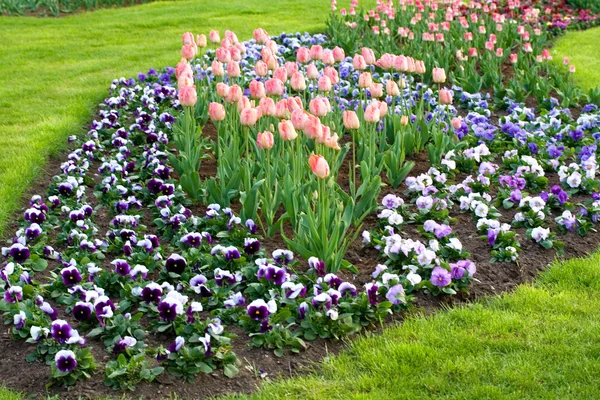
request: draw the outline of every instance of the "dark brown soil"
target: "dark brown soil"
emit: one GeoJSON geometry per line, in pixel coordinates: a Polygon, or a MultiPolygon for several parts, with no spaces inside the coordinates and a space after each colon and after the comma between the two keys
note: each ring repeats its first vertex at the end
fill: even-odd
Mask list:
{"type": "MultiPolygon", "coordinates": [[[[318,362],[328,355],[337,353],[345,347],[345,343],[322,340],[310,342],[307,350],[297,355],[290,354],[278,359],[271,351],[249,347],[245,332],[235,327],[227,327],[239,336],[233,341],[233,349],[241,362],[240,373],[233,379],[226,378],[219,372],[198,375],[194,383],[186,383],[165,373],[154,384],[140,384],[134,393],[125,393],[129,397],[150,399],[165,398],[174,393],[183,398],[198,399],[232,393],[251,393],[265,380],[291,376],[318,368],[318,362]]],[[[522,250],[518,263],[489,263],[490,249],[485,240],[480,239],[475,230],[475,223],[471,216],[455,212],[452,216],[458,219],[452,226],[454,231],[477,265],[476,280],[469,289],[470,293],[452,298],[418,294],[415,300],[416,310],[430,312],[455,302],[468,302],[482,296],[502,293],[534,278],[538,273],[555,260],[554,251],[545,250],[524,236],[524,229],[516,230],[520,235],[522,250]]],[[[91,399],[108,395],[119,397],[123,394],[104,386],[103,379],[104,364],[111,359],[101,342],[94,340],[87,341],[99,366],[94,376],[72,388],[46,388],[49,378],[49,368],[41,363],[28,364],[24,358],[32,351],[34,346],[12,339],[7,329],[0,333],[0,379],[8,388],[30,394],[35,398],[43,398],[48,394],[59,396],[66,399],[87,398],[91,399]]],[[[359,269],[358,276],[342,271],[343,278],[353,282],[358,286],[370,281],[370,275],[377,262],[377,250],[363,247],[359,237],[352,245],[345,257],[359,269]]],[[[600,241],[600,233],[592,232],[583,238],[573,233],[558,237],[565,242],[565,258],[583,256],[596,249],[600,241]]],[[[25,208],[31,195],[45,193],[51,177],[58,173],[61,160],[51,159],[46,168],[28,192],[24,202],[25,208]]],[[[427,154],[421,153],[410,158],[416,163],[411,175],[417,175],[430,169],[427,154]]],[[[286,246],[280,236],[262,240],[263,246],[269,251],[286,246]]],[[[204,161],[201,173],[202,178],[216,175],[216,163],[213,159],[204,161]]],[[[102,234],[106,232],[110,219],[107,214],[98,213],[95,220],[102,234]]],[[[375,228],[376,216],[371,215],[365,221],[362,230],[375,228]]],[[[400,195],[405,188],[401,187],[395,190],[386,186],[382,191],[380,198],[389,193],[400,195]]],[[[407,226],[402,235],[419,238],[419,234],[413,226],[407,226]]],[[[210,123],[203,133],[214,138],[216,131],[210,123]]],[[[347,181],[348,169],[345,165],[340,174],[340,183],[347,181]]],[[[503,214],[503,222],[510,222],[515,211],[508,211],[503,214]]],[[[193,206],[193,212],[197,215],[205,211],[203,206],[193,206]]],[[[396,315],[388,322],[397,324],[405,315],[396,315]]],[[[15,217],[7,232],[14,232],[17,226],[15,217]]],[[[92,165],[89,174],[94,177],[98,165],[92,165]]],[[[555,175],[548,175],[549,180],[552,184],[558,179],[555,175]]],[[[286,235],[291,236],[291,231],[286,228],[286,235]]],[[[150,342],[159,339],[150,336],[150,342]]],[[[582,199],[573,198],[574,203],[582,199]]]]}

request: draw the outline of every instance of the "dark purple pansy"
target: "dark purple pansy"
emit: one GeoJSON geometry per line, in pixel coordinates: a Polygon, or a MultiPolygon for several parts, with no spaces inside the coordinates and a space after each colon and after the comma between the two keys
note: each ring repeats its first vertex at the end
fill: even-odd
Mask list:
{"type": "Polygon", "coordinates": [[[25,246],[19,243],[15,243],[10,247],[9,254],[13,259],[14,261],[18,263],[22,263],[29,259],[30,255],[30,250],[25,246]]]}
{"type": "Polygon", "coordinates": [[[88,302],[81,302],[81,301],[76,303],[72,310],[72,314],[74,318],[78,321],[83,322],[89,320],[93,312],[93,305],[88,302]]]}
{"type": "Polygon", "coordinates": [[[70,266],[72,267],[65,268],[61,271],[61,275],[63,283],[67,287],[71,287],[81,282],[82,278],[80,272],[75,266],[70,266]]]}
{"type": "Polygon", "coordinates": [[[177,254],[171,254],[166,261],[165,267],[167,271],[171,273],[175,273],[181,275],[185,270],[187,263],[184,258],[177,254]]]}
{"type": "Polygon", "coordinates": [[[66,321],[62,320],[56,320],[52,322],[51,331],[51,335],[53,339],[60,343],[65,343],[71,337],[72,333],[72,329],[66,321]]]}
{"type": "Polygon", "coordinates": [[[56,353],[55,357],[55,361],[56,367],[60,372],[64,373],[68,373],[73,371],[76,369],[77,365],[76,357],[74,352],[70,350],[61,350],[56,353]]]}

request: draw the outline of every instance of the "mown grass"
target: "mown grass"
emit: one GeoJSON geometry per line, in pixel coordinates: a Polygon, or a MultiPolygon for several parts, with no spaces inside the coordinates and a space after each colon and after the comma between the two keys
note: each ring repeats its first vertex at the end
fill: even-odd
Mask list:
{"type": "MultiPolygon", "coordinates": [[[[554,62],[558,67],[562,62],[564,57],[568,57],[570,64],[575,65],[576,69],[574,76],[574,82],[586,92],[600,86],[600,26],[586,31],[569,31],[569,33],[558,38],[552,50],[554,58],[554,62]]],[[[565,69],[561,65],[560,68],[565,69]]]]}
{"type": "Polygon", "coordinates": [[[196,0],[192,1],[158,2],[121,9],[108,9],[56,19],[0,17],[0,75],[3,79],[0,92],[0,234],[4,233],[8,218],[20,204],[24,192],[44,167],[50,156],[60,154],[68,135],[82,133],[89,124],[95,107],[106,95],[112,79],[123,76],[127,77],[155,68],[176,64],[180,57],[181,33],[188,30],[198,33],[208,33],[209,29],[232,30],[242,39],[250,38],[254,28],[261,26],[271,33],[306,31],[323,31],[330,3],[326,0],[281,0],[276,3],[258,0],[237,0],[219,1],[196,0]]]}
{"type": "Polygon", "coordinates": [[[600,251],[589,258],[572,260],[554,265],[532,284],[522,285],[513,293],[438,312],[428,317],[412,317],[399,326],[386,329],[384,333],[353,341],[348,351],[326,361],[316,374],[266,384],[254,395],[235,399],[408,399],[424,398],[447,399],[583,399],[598,398],[600,389],[600,251]]]}

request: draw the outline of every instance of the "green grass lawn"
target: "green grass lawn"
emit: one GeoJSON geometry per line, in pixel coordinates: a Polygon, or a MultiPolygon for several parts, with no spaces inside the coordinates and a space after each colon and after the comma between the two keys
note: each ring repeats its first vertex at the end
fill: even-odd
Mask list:
{"type": "Polygon", "coordinates": [[[197,0],[193,1],[159,2],[121,9],[107,9],[58,19],[48,18],[0,17],[0,76],[4,77],[0,89],[0,217],[0,235],[4,231],[7,219],[21,203],[23,193],[44,166],[48,157],[61,151],[69,134],[81,134],[89,124],[95,107],[107,94],[112,79],[123,76],[128,77],[155,68],[176,64],[180,58],[181,34],[188,30],[197,33],[208,33],[210,29],[233,30],[241,40],[250,38],[254,28],[261,26],[271,33],[324,30],[330,4],[328,0],[280,0],[276,3],[259,0],[236,0],[218,1],[197,0]]]}
{"type": "Polygon", "coordinates": [[[513,293],[445,311],[438,312],[429,317],[413,317],[399,326],[386,329],[384,333],[362,338],[353,342],[349,350],[325,362],[315,374],[267,384],[249,399],[545,399],[597,399],[600,391],[600,252],[591,257],[555,264],[532,285],[522,285],[513,293]]]}
{"type": "Polygon", "coordinates": [[[568,57],[571,64],[576,65],[576,72],[574,75],[575,83],[587,92],[590,89],[600,87],[600,26],[586,31],[573,31],[559,38],[552,50],[555,64],[561,64],[564,57],[568,57]]]}

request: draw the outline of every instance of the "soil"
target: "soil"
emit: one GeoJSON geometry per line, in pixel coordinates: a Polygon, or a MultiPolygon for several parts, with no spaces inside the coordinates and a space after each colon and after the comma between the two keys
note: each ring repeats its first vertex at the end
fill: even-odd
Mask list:
{"type": "MultiPolygon", "coordinates": [[[[175,394],[183,398],[197,399],[234,393],[249,393],[254,391],[266,380],[297,375],[317,369],[320,361],[328,355],[336,354],[346,346],[346,342],[319,340],[308,343],[308,348],[300,354],[288,354],[281,358],[276,357],[272,351],[248,346],[248,338],[241,329],[229,326],[229,330],[239,336],[233,340],[233,350],[241,361],[240,372],[234,379],[227,378],[219,371],[209,374],[198,374],[194,383],[187,383],[166,373],[161,375],[155,383],[138,385],[135,393],[125,393],[126,396],[150,399],[163,398],[175,394]]],[[[522,249],[518,263],[490,263],[490,246],[476,234],[475,222],[471,216],[456,211],[451,215],[458,220],[452,225],[454,232],[477,265],[476,277],[468,293],[452,297],[438,297],[422,294],[416,294],[414,311],[429,313],[456,302],[470,302],[482,296],[499,294],[510,290],[520,284],[529,281],[556,259],[556,253],[544,249],[525,237],[525,229],[516,229],[520,237],[522,249]]],[[[8,328],[0,333],[0,379],[8,388],[29,394],[33,398],[43,398],[47,395],[57,395],[65,399],[90,399],[106,396],[120,397],[122,393],[114,391],[103,384],[103,365],[111,358],[99,340],[89,340],[88,345],[100,367],[92,378],[71,388],[45,387],[49,380],[49,368],[41,363],[28,364],[24,359],[33,349],[32,345],[12,339],[8,328]]],[[[362,246],[360,235],[347,252],[346,259],[355,265],[360,273],[356,275],[346,272],[339,273],[343,278],[359,286],[371,280],[371,274],[376,263],[378,251],[362,246]]],[[[575,234],[559,235],[559,240],[565,241],[565,258],[584,256],[597,248],[600,241],[600,232],[590,232],[585,238],[575,234]]],[[[59,173],[62,160],[53,157],[39,178],[30,188],[25,199],[29,199],[34,194],[45,193],[52,176],[59,173]]],[[[416,163],[410,175],[417,175],[430,169],[427,155],[422,152],[409,158],[416,163]]],[[[216,163],[214,159],[203,160],[201,178],[207,178],[216,175],[216,163]]],[[[286,246],[280,236],[261,240],[262,245],[269,251],[286,246]]],[[[94,220],[103,234],[108,230],[110,219],[107,213],[98,212],[94,220]]],[[[340,185],[347,184],[349,170],[346,162],[339,175],[340,185]]],[[[421,238],[415,227],[408,225],[402,234],[417,239],[421,238]]],[[[361,230],[375,228],[376,217],[373,213],[365,221],[361,230]]],[[[401,194],[406,188],[402,186],[395,190],[385,186],[380,195],[380,199],[388,193],[401,194]]],[[[203,130],[205,135],[216,138],[216,129],[210,122],[203,130]]],[[[7,232],[14,232],[18,227],[16,214],[7,228],[7,232]]],[[[511,222],[514,211],[502,211],[503,215],[502,222],[511,222]]],[[[399,323],[406,315],[399,314],[389,318],[389,323],[399,323]]],[[[191,209],[196,216],[205,211],[203,206],[195,206],[191,209]]],[[[549,186],[558,181],[557,175],[549,174],[549,186]]],[[[98,165],[94,163],[90,168],[90,175],[95,177],[98,165]]],[[[285,227],[286,236],[291,237],[291,230],[285,227]]],[[[149,340],[153,342],[162,338],[151,336],[149,340]]],[[[571,200],[576,204],[580,199],[576,197],[571,200]]],[[[143,211],[144,220],[150,217],[143,211]]],[[[22,205],[27,208],[28,200],[22,205]]],[[[374,332],[381,327],[373,327],[374,332]]]]}

